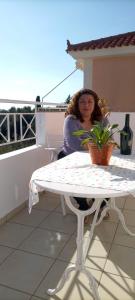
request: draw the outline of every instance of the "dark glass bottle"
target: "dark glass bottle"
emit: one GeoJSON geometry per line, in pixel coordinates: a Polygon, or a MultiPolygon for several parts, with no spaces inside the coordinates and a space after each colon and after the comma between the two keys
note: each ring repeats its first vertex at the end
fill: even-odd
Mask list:
{"type": "Polygon", "coordinates": [[[120,136],[120,153],[126,155],[130,155],[132,152],[132,148],[133,136],[133,132],[130,127],[129,125],[130,119],[130,115],[128,114],[126,114],[125,119],[125,125],[123,129],[124,132],[126,132],[126,135],[125,135],[121,133],[120,136]]]}

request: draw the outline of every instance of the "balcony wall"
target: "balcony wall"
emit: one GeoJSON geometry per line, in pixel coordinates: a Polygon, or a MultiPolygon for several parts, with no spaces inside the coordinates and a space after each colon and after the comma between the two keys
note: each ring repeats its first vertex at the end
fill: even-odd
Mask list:
{"type": "MultiPolygon", "coordinates": [[[[59,146],[63,139],[63,128],[64,116],[64,112],[42,112],[38,113],[37,114],[36,118],[37,136],[37,144],[47,146],[59,146]]],[[[109,120],[111,124],[116,123],[120,124],[119,125],[120,130],[124,127],[125,119],[125,112],[111,112],[110,117],[109,115],[109,120]]],[[[130,125],[132,129],[134,134],[133,144],[133,148],[135,151],[135,112],[130,112],[130,125]]],[[[120,142],[120,135],[116,133],[115,138],[117,143],[119,144],[120,142]]]]}
{"type": "Polygon", "coordinates": [[[58,146],[62,143],[63,137],[63,128],[64,118],[65,112],[62,112],[56,111],[54,112],[37,112],[36,115],[36,140],[38,145],[43,145],[47,147],[54,147],[58,146]]]}
{"type": "Polygon", "coordinates": [[[42,147],[38,147],[34,145],[30,147],[4,154],[0,156],[0,220],[4,217],[27,200],[28,200],[29,182],[33,171],[49,162],[49,152],[42,147]]]}

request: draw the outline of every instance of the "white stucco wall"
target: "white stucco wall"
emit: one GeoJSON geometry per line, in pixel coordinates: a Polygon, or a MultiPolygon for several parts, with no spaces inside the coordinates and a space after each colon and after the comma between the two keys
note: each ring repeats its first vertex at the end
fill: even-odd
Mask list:
{"type": "Polygon", "coordinates": [[[37,112],[36,115],[36,141],[37,145],[43,145],[47,147],[51,147],[58,146],[61,144],[62,144],[63,138],[63,127],[65,115],[65,112],[37,112]]]}
{"type": "Polygon", "coordinates": [[[44,148],[35,146],[30,147],[26,148],[8,153],[6,154],[0,155],[0,219],[19,206],[28,199],[29,182],[33,171],[48,163],[49,159],[49,153],[44,148]]]}
{"type": "MultiPolygon", "coordinates": [[[[62,145],[63,137],[63,133],[64,113],[62,112],[44,112],[42,113],[38,113],[37,116],[37,124],[36,122],[37,128],[37,144],[42,145],[46,146],[44,147],[50,146],[50,147],[62,145]]],[[[119,125],[120,130],[124,127],[125,117],[126,112],[112,112],[110,115],[109,120],[111,124],[116,123],[120,124],[119,125]]],[[[131,130],[132,128],[134,135],[133,144],[133,148],[135,151],[135,112],[130,112],[130,122],[131,130]]],[[[120,135],[116,133],[115,138],[117,143],[119,144],[120,139],[120,135]]]]}

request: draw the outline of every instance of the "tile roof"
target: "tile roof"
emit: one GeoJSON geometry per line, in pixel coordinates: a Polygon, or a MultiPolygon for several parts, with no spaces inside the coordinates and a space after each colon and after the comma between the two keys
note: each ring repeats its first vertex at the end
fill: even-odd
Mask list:
{"type": "Polygon", "coordinates": [[[89,49],[93,50],[97,49],[110,48],[126,46],[135,46],[135,31],[133,32],[129,32],[112,36],[98,39],[76,44],[70,44],[70,42],[71,41],[67,40],[67,53],[71,51],[76,51],[89,50],[89,49]]]}

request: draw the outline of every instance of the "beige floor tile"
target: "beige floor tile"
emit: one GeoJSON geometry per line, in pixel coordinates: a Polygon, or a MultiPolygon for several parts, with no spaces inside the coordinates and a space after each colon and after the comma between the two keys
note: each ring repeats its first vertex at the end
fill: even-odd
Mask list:
{"type": "MultiPolygon", "coordinates": [[[[72,214],[74,215],[74,211],[73,213],[66,204],[66,201],[65,203],[66,213],[69,214],[67,213],[72,214]]],[[[71,197],[71,201],[74,206],[77,207],[78,207],[78,205],[76,201],[73,197],[71,197]]],[[[62,209],[61,204],[59,205],[58,206],[55,211],[58,212],[62,213],[62,209]]]]}
{"type": "Polygon", "coordinates": [[[126,199],[126,197],[120,197],[116,198],[116,205],[117,207],[122,209],[124,207],[126,199]]]}
{"type": "Polygon", "coordinates": [[[51,231],[43,229],[37,228],[21,245],[20,248],[21,249],[34,253],[47,256],[56,258],[60,252],[63,248],[65,244],[69,238],[69,235],[62,233],[51,231]]]}
{"type": "MultiPolygon", "coordinates": [[[[106,242],[102,242],[97,240],[92,240],[92,242],[89,250],[87,256],[85,264],[87,267],[96,269],[101,270],[103,270],[109,250],[111,246],[111,244],[106,242]]],[[[76,259],[76,252],[77,254],[76,247],[76,242],[74,238],[71,238],[69,242],[66,245],[61,253],[60,252],[59,258],[65,261],[75,263],[76,259]]],[[[84,248],[87,242],[87,239],[85,239],[84,242],[84,248]]]]}
{"type": "Polygon", "coordinates": [[[29,300],[30,298],[30,296],[25,294],[21,292],[19,292],[15,290],[9,289],[11,288],[5,287],[0,285],[0,299],[3,300],[29,300]]]}
{"type": "Polygon", "coordinates": [[[70,239],[62,251],[59,256],[59,259],[63,260],[67,262],[72,262],[73,264],[76,260],[76,240],[75,235],[74,237],[70,239]]]}
{"type": "Polygon", "coordinates": [[[0,247],[0,263],[2,263],[7,256],[13,252],[13,249],[7,247],[1,246],[0,247]]]}
{"type": "Polygon", "coordinates": [[[125,216],[125,221],[127,225],[135,226],[135,211],[133,210],[134,211],[128,210],[124,210],[123,212],[124,218],[125,216]]]}
{"type": "MultiPolygon", "coordinates": [[[[130,247],[131,247],[135,248],[135,237],[131,236],[125,232],[125,231],[121,224],[118,225],[120,226],[118,226],[114,240],[114,243],[125,246],[130,247]]],[[[135,233],[135,227],[131,226],[128,225],[128,229],[132,232],[135,233]]]]}
{"type": "Polygon", "coordinates": [[[118,215],[116,211],[112,210],[110,210],[109,213],[109,218],[107,220],[103,220],[103,222],[114,222],[118,223],[119,221],[118,215]]]}
{"type": "Polygon", "coordinates": [[[99,293],[101,300],[134,300],[135,298],[135,281],[127,278],[122,278],[122,277],[110,274],[106,273],[108,274],[103,274],[101,280],[99,288],[99,293]]]}
{"type": "Polygon", "coordinates": [[[39,194],[41,200],[42,199],[47,199],[49,197],[50,198],[51,196],[51,199],[57,199],[55,198],[59,199],[59,194],[53,193],[48,191],[44,191],[39,194]]]}
{"type": "Polygon", "coordinates": [[[110,243],[96,240],[92,240],[92,242],[89,249],[87,256],[86,262],[86,266],[90,267],[91,268],[97,269],[102,271],[104,267],[111,245],[110,243]]]}
{"type": "MultiPolygon", "coordinates": [[[[117,223],[104,221],[102,223],[95,227],[93,238],[98,240],[108,242],[112,242],[113,239],[116,231],[117,225],[117,223]]],[[[85,237],[87,237],[89,233],[89,228],[87,228],[89,227],[85,228],[85,237]]]]}
{"type": "Polygon", "coordinates": [[[132,196],[128,196],[125,203],[124,208],[124,209],[131,210],[135,210],[135,198],[132,196]]]}
{"type": "MultiPolygon", "coordinates": [[[[61,203],[60,206],[59,204],[55,210],[55,212],[58,212],[62,214],[62,210],[61,203]]],[[[74,215],[74,214],[67,206],[66,204],[65,208],[66,206],[66,214],[70,214],[74,215]]]]}
{"type": "Polygon", "coordinates": [[[68,214],[65,216],[64,216],[60,213],[52,212],[46,219],[46,220],[41,223],[39,227],[48,229],[53,230],[54,230],[66,233],[73,233],[76,229],[77,223],[76,216],[75,216],[68,214]]]}
{"type": "Polygon", "coordinates": [[[10,222],[15,223],[23,224],[25,225],[29,225],[34,227],[35,225],[35,227],[39,225],[49,214],[51,212],[47,211],[43,211],[35,209],[35,210],[33,209],[31,213],[32,214],[29,214],[27,209],[22,210],[19,214],[18,214],[10,220],[10,222]]]}
{"type": "MultiPolygon", "coordinates": [[[[72,271],[70,274],[69,279],[65,284],[63,288],[58,292],[56,296],[48,296],[47,293],[48,288],[55,288],[59,281],[64,271],[67,266],[68,265],[63,262],[57,261],[56,262],[48,273],[47,275],[39,287],[35,294],[36,295],[40,297],[46,298],[50,300],[52,299],[63,300],[76,300],[74,299],[81,300],[93,300],[93,299],[90,287],[87,278],[83,273],[77,274],[77,272],[72,271]]],[[[101,276],[101,272],[96,270],[91,270],[91,272],[98,282],[100,280],[101,276]]]]}
{"type": "Polygon", "coordinates": [[[39,256],[39,255],[30,254],[25,252],[19,251],[18,250],[11,254],[7,259],[0,267],[0,284],[6,285],[11,288],[14,288],[27,293],[33,293],[36,288],[37,287],[44,276],[48,271],[53,262],[53,260],[49,258],[39,256]]]}
{"type": "Polygon", "coordinates": [[[9,287],[0,286],[0,299],[3,300],[29,300],[30,298],[30,296],[21,292],[8,288],[9,287]]]}
{"type": "Polygon", "coordinates": [[[130,248],[122,246],[117,245],[113,245],[110,251],[105,267],[105,271],[114,274],[121,276],[128,277],[132,279],[135,279],[135,250],[132,248],[130,248]]]}
{"type": "Polygon", "coordinates": [[[33,228],[29,226],[19,225],[21,224],[9,223],[5,223],[0,229],[0,244],[3,245],[16,248],[28,235],[32,232],[33,228]]]}
{"type": "Polygon", "coordinates": [[[51,193],[47,192],[45,193],[41,193],[40,196],[40,200],[38,204],[33,207],[36,208],[43,210],[43,209],[47,210],[52,211],[60,204],[60,195],[58,195],[51,193]]]}

